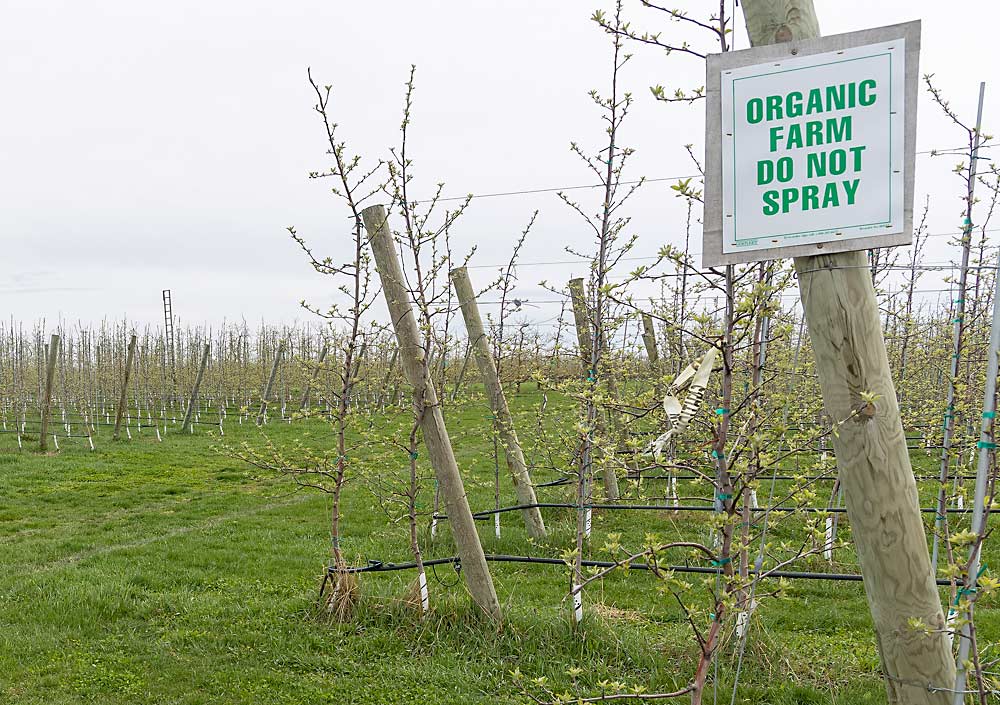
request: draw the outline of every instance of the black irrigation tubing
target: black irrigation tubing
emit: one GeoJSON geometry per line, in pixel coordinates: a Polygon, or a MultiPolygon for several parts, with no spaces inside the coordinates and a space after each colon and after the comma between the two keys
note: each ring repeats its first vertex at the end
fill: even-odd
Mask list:
{"type": "MultiPolygon", "coordinates": [[[[748,575],[762,574],[768,578],[809,579],[819,580],[862,582],[864,577],[859,574],[826,573],[802,571],[774,571],[749,569],[748,575]]],[[[331,566],[327,568],[328,574],[347,573],[386,572],[414,569],[418,567],[416,562],[397,563],[369,560],[367,565],[342,568],[331,566]]],[[[566,562],[562,559],[502,554],[486,554],[485,559],[491,562],[507,562],[566,566],[566,562]]],[[[710,574],[714,575],[720,572],[720,568],[685,565],[673,565],[668,567],[659,566],[660,570],[684,573],[710,574]]],[[[451,564],[460,570],[461,562],[459,555],[449,557],[422,561],[424,567],[451,564]]],[[[583,560],[581,564],[586,567],[611,568],[625,565],[609,561],[583,560]]],[[[629,570],[649,570],[649,565],[641,562],[631,562],[626,565],[629,570]]],[[[938,586],[948,586],[952,582],[947,579],[936,579],[938,586]]]]}
{"type": "MultiPolygon", "coordinates": [[[[486,519],[496,514],[535,508],[562,508],[602,510],[645,511],[664,511],[669,512],[692,511],[714,512],[718,510],[713,506],[679,505],[680,506],[621,504],[588,504],[580,505],[572,503],[542,503],[516,505],[474,512],[473,517],[477,519],[486,519]]],[[[751,511],[762,512],[767,511],[789,513],[799,512],[808,513],[824,513],[839,514],[848,512],[845,507],[793,507],[781,506],[772,508],[761,507],[751,511]]],[[[955,508],[945,509],[948,514],[968,514],[974,510],[970,507],[961,509],[955,508]]],[[[938,513],[937,507],[920,507],[922,513],[938,513]]],[[[435,519],[447,519],[447,514],[432,514],[435,519]]],[[[987,513],[1000,513],[1000,509],[987,509],[987,513]]]]}
{"type": "MultiPolygon", "coordinates": [[[[818,481],[834,481],[838,478],[835,472],[828,475],[805,476],[759,474],[756,478],[761,481],[767,480],[790,481],[798,480],[811,482],[818,481]]],[[[626,475],[623,479],[627,481],[649,480],[666,481],[671,479],[678,480],[704,480],[705,476],[693,475],[652,475],[632,476],[626,475]]],[[[575,476],[539,483],[534,483],[533,487],[540,488],[561,486],[570,484],[576,480],[575,476]]],[[[976,480],[976,475],[967,474],[965,475],[948,475],[947,480],[976,480]]],[[[917,482],[929,481],[940,481],[940,477],[936,475],[913,476],[917,482]]]]}

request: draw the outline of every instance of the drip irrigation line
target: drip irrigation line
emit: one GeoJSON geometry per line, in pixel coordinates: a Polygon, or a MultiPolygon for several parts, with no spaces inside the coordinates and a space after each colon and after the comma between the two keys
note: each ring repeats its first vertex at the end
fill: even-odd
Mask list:
{"type": "MultiPolygon", "coordinates": [[[[747,574],[771,578],[803,579],[816,580],[862,582],[864,577],[859,574],[833,573],[802,571],[774,571],[750,569],[747,574]]],[[[351,574],[408,570],[417,568],[416,562],[393,563],[370,559],[367,564],[362,566],[352,566],[339,569],[334,565],[327,568],[328,574],[346,573],[351,574]]],[[[486,554],[485,559],[490,562],[519,563],[567,566],[563,559],[503,554],[486,554]]],[[[649,570],[648,563],[632,562],[626,565],[610,561],[582,560],[581,564],[585,567],[611,568],[616,566],[625,567],[630,570],[649,570]]],[[[686,573],[717,575],[719,568],[687,565],[673,565],[668,567],[658,566],[659,570],[686,573]]],[[[461,559],[458,555],[454,556],[422,561],[425,567],[450,564],[454,565],[457,571],[461,569],[461,559]]],[[[952,582],[947,579],[937,579],[936,584],[940,586],[949,586],[952,582]]]]}
{"type": "MultiPolygon", "coordinates": [[[[673,512],[690,511],[713,512],[717,509],[713,506],[679,505],[680,506],[626,504],[596,504],[554,503],[541,502],[530,504],[522,504],[474,512],[472,516],[476,519],[485,520],[497,514],[536,508],[542,509],[555,508],[564,508],[602,510],[642,511],[660,511],[673,512]]],[[[818,513],[845,514],[848,510],[844,507],[798,507],[778,506],[780,507],[760,508],[753,511],[763,514],[765,511],[787,513],[818,513]]],[[[970,508],[949,508],[945,511],[950,514],[969,514],[974,510],[970,508]]],[[[937,507],[920,507],[919,510],[924,513],[938,513],[937,507]]],[[[438,520],[445,520],[449,517],[445,514],[434,513],[432,517],[438,520]]],[[[986,509],[986,513],[1000,513],[1000,509],[986,509]]]]}
{"type": "MultiPolygon", "coordinates": [[[[805,476],[781,475],[764,474],[759,476],[757,480],[795,481],[799,480],[808,482],[823,481],[833,481],[837,479],[836,474],[805,476]]],[[[677,480],[704,480],[704,476],[687,474],[688,475],[642,475],[641,477],[625,476],[625,480],[629,481],[652,480],[660,481],[677,480]]],[[[536,488],[557,487],[572,483],[575,478],[561,478],[554,480],[535,484],[531,485],[536,488]]],[[[913,477],[917,482],[930,481],[941,481],[938,475],[922,475],[913,477]]],[[[977,477],[971,473],[961,475],[949,475],[947,479],[952,480],[973,480],[977,477]]]]}

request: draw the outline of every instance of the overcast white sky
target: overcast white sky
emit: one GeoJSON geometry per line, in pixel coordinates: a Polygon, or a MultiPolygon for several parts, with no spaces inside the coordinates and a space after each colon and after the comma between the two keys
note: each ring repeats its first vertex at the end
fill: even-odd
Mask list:
{"type": "MultiPolygon", "coordinates": [[[[416,162],[418,196],[443,180],[450,195],[590,184],[594,180],[567,148],[571,139],[595,149],[604,134],[587,90],[608,86],[609,39],[588,19],[601,0],[384,0],[379,2],[141,1],[3,0],[0,6],[0,75],[4,112],[0,125],[0,235],[4,244],[0,268],[0,315],[26,321],[60,316],[70,322],[122,317],[154,323],[162,320],[160,290],[172,288],[177,315],[191,323],[240,319],[280,322],[309,317],[297,305],[302,297],[321,304],[333,296],[329,282],[311,271],[284,230],[292,224],[321,252],[339,258],[350,225],[322,181],[308,181],[307,172],[326,167],[322,129],[314,113],[305,67],[334,88],[334,107],[343,139],[368,158],[384,157],[397,140],[404,84],[410,63],[418,64],[411,152],[416,162]]],[[[955,108],[972,123],[979,81],[987,81],[984,130],[1000,123],[1000,83],[991,85],[1000,3],[984,0],[960,2],[816,0],[822,31],[831,34],[922,18],[922,72],[933,72],[955,108]]],[[[704,64],[696,58],[637,46],[622,79],[638,100],[623,140],[638,149],[630,176],[660,178],[693,173],[682,145],[703,146],[703,107],[657,104],[647,91],[650,84],[689,88],[704,85],[704,64]]],[[[452,237],[459,252],[478,244],[474,265],[501,263],[534,209],[542,211],[521,256],[524,263],[566,260],[565,244],[588,248],[587,231],[553,193],[476,200],[452,237]]],[[[644,255],[683,236],[683,205],[662,182],[645,186],[630,210],[644,255]]],[[[950,171],[956,159],[918,156],[916,202],[931,193],[931,232],[954,231],[961,206],[958,180],[950,171]]],[[[956,146],[963,142],[922,93],[917,150],[956,146]]],[[[541,302],[554,298],[536,286],[541,279],[557,282],[585,271],[580,264],[522,266],[520,297],[541,302]]],[[[680,38],[684,28],[631,0],[625,3],[634,26],[680,38]]],[[[952,257],[944,237],[937,237],[927,258],[938,263],[952,257]]],[[[529,315],[540,322],[552,318],[559,308],[542,302],[529,315]]],[[[693,14],[709,12],[716,2],[678,2],[693,14]]],[[[735,48],[748,46],[739,15],[735,48]]],[[[577,191],[584,204],[596,204],[597,191],[577,191]]],[[[694,45],[714,50],[707,38],[690,37],[694,45]]]]}

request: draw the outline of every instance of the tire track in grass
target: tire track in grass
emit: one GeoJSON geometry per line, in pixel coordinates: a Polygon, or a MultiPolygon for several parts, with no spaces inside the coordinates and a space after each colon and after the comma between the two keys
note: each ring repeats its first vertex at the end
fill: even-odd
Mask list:
{"type": "Polygon", "coordinates": [[[96,547],[75,553],[58,560],[42,564],[20,572],[17,577],[29,578],[71,566],[98,556],[139,548],[187,534],[200,531],[209,531],[233,520],[253,516],[277,509],[293,506],[319,496],[314,494],[297,493],[283,499],[242,510],[207,518],[196,523],[178,527],[136,540],[96,547]]]}

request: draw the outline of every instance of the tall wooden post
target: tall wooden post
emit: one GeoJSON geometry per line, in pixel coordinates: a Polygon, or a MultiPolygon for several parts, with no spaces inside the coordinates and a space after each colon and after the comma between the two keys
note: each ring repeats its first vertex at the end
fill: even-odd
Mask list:
{"type": "Polygon", "coordinates": [[[590,353],[592,346],[592,334],[590,322],[587,310],[584,282],[583,278],[575,278],[569,281],[569,289],[574,317],[574,322],[577,335],[580,361],[583,373],[588,376],[590,372],[590,353]]]}
{"type": "Polygon", "coordinates": [[[472,351],[471,340],[469,345],[467,344],[462,364],[459,371],[454,387],[450,396],[451,401],[454,402],[460,390],[470,358],[472,355],[472,351]]]}
{"type": "Polygon", "coordinates": [[[642,313],[642,318],[643,332],[642,337],[650,364],[655,366],[659,359],[655,329],[652,318],[648,313],[642,313]]]}
{"type": "Polygon", "coordinates": [[[466,326],[470,346],[484,382],[498,435],[512,476],[518,503],[525,506],[521,511],[528,534],[535,539],[545,538],[546,533],[544,523],[537,502],[536,496],[492,354],[484,328],[467,268],[463,266],[452,270],[450,274],[466,326]]]}
{"type": "Polygon", "coordinates": [[[328,347],[325,343],[316,361],[316,366],[312,374],[306,383],[300,406],[300,410],[305,410],[309,406],[311,389],[312,385],[315,381],[319,374],[328,352],[328,347]]]}
{"type": "Polygon", "coordinates": [[[374,205],[363,210],[362,214],[399,348],[399,357],[405,374],[413,390],[413,401],[419,413],[419,421],[426,447],[445,501],[450,524],[462,566],[462,570],[472,598],[487,615],[499,622],[501,610],[472,515],[434,387],[428,370],[417,324],[406,290],[400,262],[383,205],[374,205]]]}
{"type": "Polygon", "coordinates": [[[113,436],[113,440],[119,440],[121,423],[124,415],[127,402],[127,395],[128,385],[132,368],[134,363],[134,357],[137,340],[137,336],[132,334],[127,351],[123,380],[118,406],[113,436]]]}
{"type": "Polygon", "coordinates": [[[41,412],[39,443],[39,450],[43,452],[47,450],[47,442],[49,419],[51,411],[51,397],[60,340],[59,334],[51,334],[46,363],[46,373],[41,412]]]}
{"type": "MultiPolygon", "coordinates": [[[[890,704],[949,704],[949,690],[955,682],[955,670],[919,510],[918,497],[884,343],[877,301],[864,251],[795,258],[802,303],[814,351],[825,408],[835,420],[849,419],[833,439],[839,473],[873,622],[890,704]],[[919,619],[930,628],[929,634],[909,626],[910,619],[919,619]],[[862,395],[875,395],[871,404],[862,395]]],[[[812,0],[743,0],[748,35],[755,46],[818,37],[819,29],[812,0]]]]}
{"type": "MultiPolygon", "coordinates": [[[[392,350],[392,353],[386,367],[386,373],[380,388],[376,406],[380,408],[385,403],[388,390],[388,386],[392,376],[398,356],[398,348],[392,350]]],[[[394,402],[395,400],[395,388],[392,396],[394,402]]]]}
{"type": "Polygon", "coordinates": [[[190,430],[194,416],[194,411],[197,405],[200,388],[209,357],[210,349],[209,343],[205,343],[197,375],[192,390],[182,425],[181,432],[187,432],[190,430]]]}
{"type": "Polygon", "coordinates": [[[262,393],[261,404],[256,420],[256,425],[261,426],[264,422],[265,416],[279,367],[284,351],[284,341],[280,342],[274,358],[268,380],[262,393]]]}
{"type": "MultiPolygon", "coordinates": [[[[588,311],[583,278],[575,278],[569,281],[569,288],[578,340],[582,370],[588,380],[595,374],[592,369],[593,355],[593,334],[588,311]]],[[[619,491],[616,474],[607,466],[602,473],[603,482],[608,500],[614,501],[619,498],[619,491]]],[[[597,419],[597,430],[601,433],[604,429],[601,419],[602,415],[598,410],[597,419]]]]}

